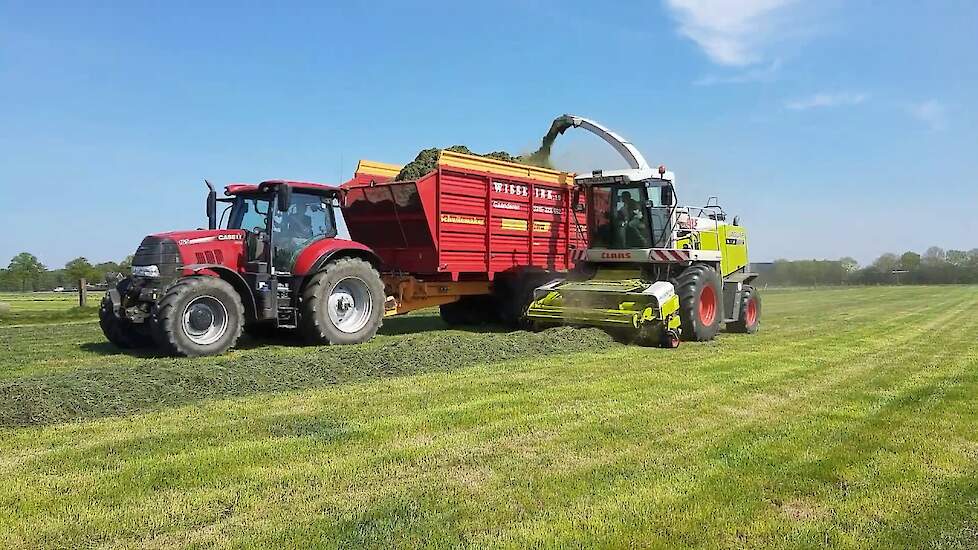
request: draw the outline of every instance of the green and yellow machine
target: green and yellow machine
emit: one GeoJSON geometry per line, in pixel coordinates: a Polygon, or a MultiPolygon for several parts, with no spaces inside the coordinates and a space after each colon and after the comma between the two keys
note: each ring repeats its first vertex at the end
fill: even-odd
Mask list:
{"type": "Polygon", "coordinates": [[[628,170],[598,171],[576,178],[576,194],[584,193],[587,216],[588,248],[578,252],[579,266],[566,278],[538,287],[525,316],[537,324],[593,325],[613,329],[639,344],[677,347],[681,340],[707,341],[715,337],[723,323],[731,332],[752,333],[758,331],[761,302],[759,293],[749,284],[758,276],[749,270],[746,231],[735,218],[730,222],[714,197],[702,208],[677,206],[674,175],[661,166],[653,170],[631,143],[594,121],[567,114],[555,120],[551,132],[561,133],[570,127],[581,127],[598,135],[618,150],[629,164],[628,170]]]}

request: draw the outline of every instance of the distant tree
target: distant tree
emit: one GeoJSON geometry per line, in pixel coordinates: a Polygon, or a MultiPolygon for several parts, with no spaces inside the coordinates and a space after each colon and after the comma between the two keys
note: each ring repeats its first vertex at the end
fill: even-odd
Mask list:
{"type": "Polygon", "coordinates": [[[946,254],[943,248],[932,246],[925,251],[922,259],[922,263],[933,265],[941,264],[946,262],[946,254]]]}
{"type": "Polygon", "coordinates": [[[885,253],[880,256],[873,262],[872,266],[883,273],[887,273],[891,272],[899,266],[900,260],[895,254],[889,253],[885,253]]]}
{"type": "Polygon", "coordinates": [[[81,279],[85,279],[89,281],[96,281],[100,279],[99,274],[88,260],[84,257],[78,257],[65,264],[64,270],[66,275],[72,283],[76,283],[81,279]]]}
{"type": "Polygon", "coordinates": [[[839,261],[841,267],[847,274],[851,274],[856,271],[859,267],[858,261],[851,257],[842,257],[839,261]]]}
{"type": "Polygon", "coordinates": [[[13,278],[20,283],[20,291],[27,291],[27,283],[32,283],[32,288],[36,288],[36,283],[40,276],[46,272],[46,267],[33,255],[27,252],[23,252],[13,257],[8,267],[8,270],[13,278]]]}
{"type": "Polygon", "coordinates": [[[119,265],[119,270],[123,275],[127,275],[131,274],[131,268],[133,259],[133,255],[128,255],[119,265]]]}
{"type": "Polygon", "coordinates": [[[921,256],[915,252],[909,251],[901,255],[900,260],[900,265],[903,269],[911,271],[916,270],[920,266],[921,260],[921,256]]]}
{"type": "Polygon", "coordinates": [[[966,267],[969,262],[969,253],[961,250],[948,250],[946,253],[946,261],[956,267],[966,267]]]}

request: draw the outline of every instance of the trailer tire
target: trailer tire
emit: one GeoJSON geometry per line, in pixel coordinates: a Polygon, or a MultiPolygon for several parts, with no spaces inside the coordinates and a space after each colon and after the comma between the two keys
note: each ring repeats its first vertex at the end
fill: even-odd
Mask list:
{"type": "Polygon", "coordinates": [[[528,329],[533,327],[525,317],[526,311],[533,300],[534,290],[556,278],[548,273],[540,273],[530,272],[517,276],[509,277],[499,282],[500,290],[494,294],[499,320],[506,326],[516,329],[528,329]]]}
{"type": "Polygon", "coordinates": [[[758,291],[750,285],[745,285],[741,293],[741,301],[740,314],[738,320],[727,324],[727,330],[734,333],[753,334],[758,332],[761,314],[761,297],[758,291]]]}
{"type": "Polygon", "coordinates": [[[153,335],[157,343],[167,354],[194,357],[220,354],[235,346],[242,332],[245,314],[241,298],[231,284],[217,277],[209,276],[189,276],[181,279],[168,288],[166,293],[154,309],[153,322],[153,335]]]}
{"type": "Polygon", "coordinates": [[[713,339],[719,330],[722,313],[721,287],[719,275],[713,267],[703,264],[694,264],[683,271],[673,282],[680,300],[679,312],[683,339],[690,341],[708,341],[713,339]]]}
{"type": "Polygon", "coordinates": [[[370,340],[382,325],[385,312],[385,288],[379,274],[370,263],[362,259],[346,257],[331,262],[310,278],[303,291],[301,301],[300,332],[309,343],[320,344],[343,345],[360,343],[370,340]]]}
{"type": "Polygon", "coordinates": [[[99,313],[99,324],[107,340],[120,349],[130,349],[150,347],[154,343],[151,335],[145,327],[139,326],[126,319],[120,318],[115,314],[113,301],[109,293],[105,294],[100,304],[99,313]]]}

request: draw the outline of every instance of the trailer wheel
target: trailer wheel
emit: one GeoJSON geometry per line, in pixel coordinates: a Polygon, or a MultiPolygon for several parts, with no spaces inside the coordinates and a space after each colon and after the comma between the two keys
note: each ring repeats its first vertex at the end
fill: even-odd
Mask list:
{"type": "Polygon", "coordinates": [[[727,331],[738,333],[752,334],[758,332],[761,313],[761,298],[759,292],[751,286],[745,285],[741,294],[741,303],[740,314],[738,320],[727,324],[727,331]]]}
{"type": "Polygon", "coordinates": [[[696,264],[686,268],[673,282],[680,300],[680,316],[683,336],[685,340],[704,341],[712,340],[719,330],[722,311],[720,278],[716,270],[712,267],[702,264],[696,264]]]}
{"type": "Polygon", "coordinates": [[[149,332],[145,327],[139,326],[126,319],[118,317],[114,311],[114,305],[110,294],[106,293],[100,304],[99,313],[99,323],[104,335],[112,344],[121,349],[129,349],[149,347],[153,345],[153,340],[149,332]]]}
{"type": "Polygon", "coordinates": [[[154,310],[154,336],[159,346],[169,354],[193,357],[219,354],[234,346],[241,335],[244,322],[244,308],[239,295],[229,283],[217,277],[207,276],[191,276],[179,280],[169,288],[154,310]]]}
{"type": "Polygon", "coordinates": [[[311,277],[302,294],[300,329],[305,339],[311,343],[341,345],[365,342],[373,337],[382,324],[385,311],[384,306],[386,296],[383,283],[377,271],[366,261],[356,258],[342,258],[328,264],[324,269],[311,277]]]}
{"type": "Polygon", "coordinates": [[[475,295],[477,296],[463,296],[456,301],[439,306],[440,315],[443,321],[450,326],[459,325],[477,326],[492,323],[498,321],[495,305],[491,296],[475,295]]]}

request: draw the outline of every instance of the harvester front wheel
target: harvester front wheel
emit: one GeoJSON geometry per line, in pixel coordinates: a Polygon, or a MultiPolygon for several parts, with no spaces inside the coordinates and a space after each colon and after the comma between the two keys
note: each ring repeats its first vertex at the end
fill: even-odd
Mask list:
{"type": "Polygon", "coordinates": [[[371,339],[382,325],[385,311],[384,306],[386,297],[383,283],[376,269],[367,261],[357,258],[341,258],[327,265],[325,269],[312,276],[302,294],[300,329],[305,339],[311,343],[341,345],[361,343],[371,339]]]}
{"type": "Polygon", "coordinates": [[[183,278],[171,286],[155,308],[153,321],[154,337],[160,347],[169,354],[193,357],[219,354],[233,347],[241,335],[244,322],[244,308],[240,297],[231,284],[217,277],[209,276],[192,276],[183,278]]]}
{"type": "Polygon", "coordinates": [[[703,341],[713,340],[719,330],[722,315],[721,288],[719,275],[713,267],[702,264],[696,264],[687,268],[678,276],[674,282],[680,301],[680,307],[679,311],[683,335],[684,340],[703,341]]]}
{"type": "Polygon", "coordinates": [[[757,290],[751,286],[744,285],[741,295],[741,301],[740,314],[738,320],[727,324],[727,329],[731,332],[751,334],[758,332],[761,312],[761,297],[757,290]]]}

